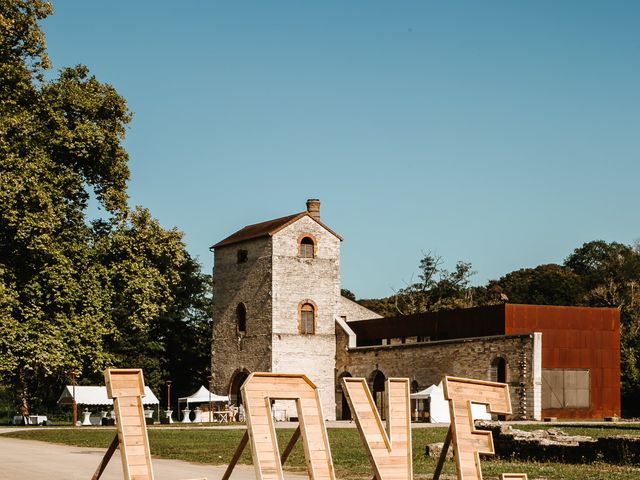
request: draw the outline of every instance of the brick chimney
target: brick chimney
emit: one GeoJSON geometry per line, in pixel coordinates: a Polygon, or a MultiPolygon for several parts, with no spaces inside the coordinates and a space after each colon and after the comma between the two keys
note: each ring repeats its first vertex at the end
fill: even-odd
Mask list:
{"type": "Polygon", "coordinates": [[[318,199],[308,199],[306,203],[307,207],[307,211],[311,217],[318,221],[320,221],[320,200],[318,199]]]}

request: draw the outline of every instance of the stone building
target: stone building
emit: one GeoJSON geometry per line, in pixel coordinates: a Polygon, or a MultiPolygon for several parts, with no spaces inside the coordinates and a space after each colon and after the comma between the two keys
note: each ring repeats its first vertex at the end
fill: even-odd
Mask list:
{"type": "Polygon", "coordinates": [[[214,327],[212,349],[212,363],[213,385],[216,391],[230,394],[233,403],[241,403],[239,389],[249,372],[266,371],[280,373],[303,371],[319,386],[324,413],[327,418],[335,418],[335,319],[342,317],[353,319],[379,316],[340,295],[340,236],[320,221],[320,201],[308,200],[306,211],[262,223],[247,226],[214,245],[214,327]]]}
{"type": "Polygon", "coordinates": [[[328,419],[345,419],[351,416],[339,382],[343,376],[366,377],[380,410],[384,403],[384,380],[389,377],[410,377],[414,391],[439,382],[444,374],[505,382],[509,384],[514,419],[539,419],[547,414],[563,418],[593,418],[620,414],[619,363],[619,311],[612,309],[569,309],[562,307],[504,305],[387,319],[340,295],[340,236],[321,221],[319,200],[311,199],[303,212],[245,227],[214,245],[214,296],[212,356],[213,387],[216,393],[230,395],[232,403],[241,404],[240,387],[250,372],[305,373],[319,386],[324,416],[328,419]]]}

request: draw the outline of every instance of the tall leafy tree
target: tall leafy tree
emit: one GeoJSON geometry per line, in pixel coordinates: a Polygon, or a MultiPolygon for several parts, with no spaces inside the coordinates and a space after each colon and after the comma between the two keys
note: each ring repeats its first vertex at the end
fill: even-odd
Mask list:
{"type": "Polygon", "coordinates": [[[167,378],[173,380],[172,393],[176,396],[186,396],[194,392],[202,385],[208,386],[207,378],[210,373],[211,355],[212,311],[212,288],[211,276],[202,274],[200,264],[188,255],[179,272],[180,282],[175,284],[172,294],[174,299],[169,308],[152,327],[151,335],[162,343],[164,353],[161,358],[161,368],[167,378]]]}
{"type": "Polygon", "coordinates": [[[127,155],[121,144],[130,116],[124,100],[111,86],[100,83],[83,67],[64,69],[56,80],[45,82],[43,72],[49,66],[44,39],[37,22],[52,12],[51,5],[42,1],[8,0],[0,3],[0,186],[0,380],[14,386],[24,399],[35,396],[35,391],[46,396],[45,379],[62,378],[73,365],[91,365],[91,370],[98,370],[109,364],[113,358],[104,349],[102,339],[113,333],[115,327],[109,315],[110,293],[102,288],[109,273],[97,262],[91,247],[92,232],[85,222],[84,214],[91,190],[107,212],[117,218],[126,214],[127,155]]]}
{"type": "MultiPolygon", "coordinates": [[[[175,349],[167,329],[180,327],[178,316],[200,306],[192,304],[194,285],[206,281],[187,255],[180,231],[163,229],[145,208],[130,211],[127,205],[128,157],[122,143],[131,115],[124,100],[112,86],[100,82],[84,67],[64,68],[54,80],[45,80],[44,72],[49,66],[44,38],[38,22],[53,12],[50,4],[37,0],[4,0],[0,7],[0,381],[20,397],[34,404],[53,402],[74,366],[86,380],[97,381],[106,366],[136,366],[145,368],[145,376],[157,387],[167,374],[167,363],[162,356],[175,349]],[[89,224],[85,211],[92,195],[102,207],[106,217],[89,224]],[[173,314],[174,324],[162,327],[164,320],[173,314]]],[[[202,319],[195,316],[188,328],[202,319]]]]}
{"type": "Polygon", "coordinates": [[[567,267],[554,264],[547,264],[532,268],[521,269],[509,273],[497,280],[490,281],[487,286],[487,290],[506,294],[504,299],[514,303],[548,305],[578,305],[581,300],[583,289],[580,276],[567,267]]]}
{"type": "MultiPolygon", "coordinates": [[[[387,300],[385,304],[379,306],[385,311],[389,310],[388,302],[392,302],[396,314],[406,315],[434,311],[468,307],[473,306],[472,292],[470,286],[470,278],[475,274],[469,262],[458,261],[453,272],[442,268],[443,259],[438,256],[427,252],[419,262],[419,281],[409,284],[387,300]]],[[[372,301],[368,301],[369,305],[373,305],[372,301]]]]}

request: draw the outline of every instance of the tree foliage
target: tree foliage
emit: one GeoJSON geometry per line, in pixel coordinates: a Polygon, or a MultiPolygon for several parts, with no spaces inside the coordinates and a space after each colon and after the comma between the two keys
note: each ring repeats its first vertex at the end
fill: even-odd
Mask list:
{"type": "Polygon", "coordinates": [[[458,261],[453,272],[442,268],[443,261],[441,257],[427,252],[419,262],[419,281],[408,285],[397,293],[394,299],[397,311],[404,315],[425,312],[468,307],[472,306],[469,286],[471,277],[474,273],[470,263],[458,261]]]}
{"type": "MultiPolygon", "coordinates": [[[[132,116],[124,99],[110,85],[99,82],[84,66],[62,69],[56,79],[44,81],[44,70],[49,67],[44,36],[37,23],[53,12],[50,4],[36,0],[5,0],[0,6],[0,382],[30,402],[50,402],[58,395],[72,368],[77,366],[85,380],[97,381],[106,366],[143,366],[150,382],[157,386],[170,371],[160,356],[175,347],[166,343],[174,340],[161,325],[173,315],[174,329],[193,306],[189,302],[203,291],[206,280],[186,252],[180,231],[163,229],[145,208],[130,210],[127,204],[128,156],[121,143],[132,116]],[[90,223],[86,219],[86,208],[92,195],[108,216],[90,223]]],[[[192,323],[203,319],[190,312],[192,323]]],[[[186,329],[199,329],[186,321],[186,329]]]]}
{"type": "Polygon", "coordinates": [[[443,258],[429,252],[423,256],[419,263],[419,281],[408,283],[406,287],[399,290],[392,296],[380,299],[364,299],[357,301],[362,305],[383,316],[407,315],[448,309],[470,307],[474,305],[473,298],[473,290],[470,285],[470,279],[475,274],[470,263],[458,261],[453,272],[442,268],[443,258]]]}
{"type": "Polygon", "coordinates": [[[532,268],[521,269],[509,273],[499,279],[488,282],[487,289],[496,292],[504,293],[511,303],[549,305],[576,305],[581,294],[582,288],[580,277],[569,268],[564,266],[553,264],[547,264],[532,268]]]}

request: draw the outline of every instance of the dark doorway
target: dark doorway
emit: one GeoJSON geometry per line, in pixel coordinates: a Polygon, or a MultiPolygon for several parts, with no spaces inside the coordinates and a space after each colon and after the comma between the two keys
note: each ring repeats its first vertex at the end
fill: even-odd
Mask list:
{"type": "MultiPolygon", "coordinates": [[[[507,383],[507,366],[506,361],[503,357],[498,357],[493,360],[491,367],[491,380],[502,383],[507,383]]],[[[501,421],[507,420],[505,415],[498,415],[497,419],[501,421]]]]}
{"type": "Polygon", "coordinates": [[[231,383],[229,395],[230,399],[230,403],[234,404],[236,406],[240,406],[243,402],[241,392],[241,388],[243,384],[249,375],[249,372],[245,371],[240,371],[234,375],[231,383]]]}
{"type": "Polygon", "coordinates": [[[374,401],[380,415],[380,418],[384,420],[385,418],[385,384],[386,376],[380,371],[378,370],[373,373],[373,392],[372,392],[374,401]]]}
{"type": "Polygon", "coordinates": [[[338,381],[337,389],[337,395],[338,405],[340,405],[340,410],[338,418],[342,420],[351,420],[352,418],[351,412],[347,398],[342,387],[342,378],[349,377],[353,376],[348,372],[344,372],[346,373],[341,374],[338,381]]]}
{"type": "Polygon", "coordinates": [[[507,365],[505,359],[501,357],[496,357],[493,361],[491,365],[491,380],[496,382],[507,383],[507,365]]]}

